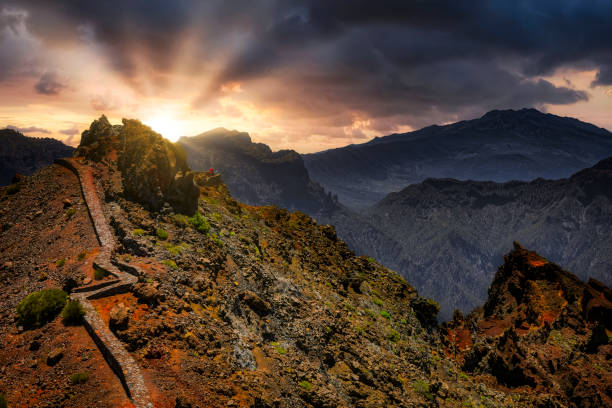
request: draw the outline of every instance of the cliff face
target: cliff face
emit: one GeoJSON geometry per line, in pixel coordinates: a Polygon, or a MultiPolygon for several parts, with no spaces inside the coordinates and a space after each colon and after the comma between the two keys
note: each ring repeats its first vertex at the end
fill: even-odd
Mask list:
{"type": "Polygon", "coordinates": [[[16,174],[31,175],[36,171],[52,163],[55,159],[63,157],[68,157],[72,155],[74,148],[65,145],[61,142],[57,140],[49,138],[36,138],[28,137],[11,129],[2,129],[0,132],[0,186],[8,185],[16,174]]]}
{"type": "Polygon", "coordinates": [[[97,161],[104,160],[116,160],[117,168],[121,171],[123,192],[127,198],[140,202],[151,210],[160,210],[166,202],[178,211],[192,216],[197,207],[198,190],[193,181],[193,175],[187,165],[185,153],[181,146],[172,143],[136,120],[124,120],[122,125],[112,126],[104,116],[91,124],[91,127],[82,134],[82,142],[77,151],[78,156],[97,161]]]}
{"type": "Polygon", "coordinates": [[[485,301],[488,284],[493,277],[493,272],[515,239],[538,251],[549,259],[564,265],[583,280],[593,277],[607,284],[612,283],[612,246],[607,238],[612,232],[612,159],[607,159],[566,179],[500,183],[464,181],[449,179],[430,179],[389,195],[375,206],[362,212],[361,216],[377,233],[359,234],[359,225],[338,226],[339,231],[349,230],[353,232],[352,249],[373,256],[384,264],[397,270],[425,294],[441,300],[443,318],[449,318],[455,307],[467,312],[485,301]],[[372,240],[373,235],[386,238],[392,244],[380,245],[380,241],[372,240]]]}
{"type": "Polygon", "coordinates": [[[504,264],[499,268],[491,285],[487,302],[464,318],[460,313],[456,313],[454,319],[443,327],[442,336],[450,356],[462,364],[462,368],[469,373],[494,377],[499,384],[510,387],[526,387],[553,399],[564,400],[572,406],[583,407],[598,407],[611,405],[609,376],[612,370],[609,358],[612,351],[610,336],[612,332],[612,291],[600,282],[592,280],[585,284],[573,275],[534,252],[528,251],[515,242],[514,249],[506,256],[504,264]]]}
{"type": "Polygon", "coordinates": [[[400,190],[410,184],[419,183],[428,178],[448,178],[502,182],[513,180],[532,180],[539,177],[550,179],[564,178],[605,158],[612,156],[612,134],[606,130],[574,119],[542,113],[534,109],[492,111],[479,118],[443,126],[432,126],[408,133],[376,138],[369,142],[302,156],[312,179],[339,197],[339,201],[351,208],[362,208],[371,206],[391,192],[400,190]]]}

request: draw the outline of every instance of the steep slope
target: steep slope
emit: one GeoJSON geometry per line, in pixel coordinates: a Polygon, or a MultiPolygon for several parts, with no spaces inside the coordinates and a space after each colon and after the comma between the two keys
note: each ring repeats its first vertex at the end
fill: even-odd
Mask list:
{"type": "Polygon", "coordinates": [[[175,167],[166,165],[177,152],[168,144],[161,155],[159,136],[135,120],[110,127],[102,117],[83,136],[84,141],[74,162],[88,205],[83,205],[75,176],[55,165],[21,181],[21,188],[16,192],[0,189],[0,214],[3,278],[0,282],[2,317],[0,321],[0,393],[6,393],[9,404],[32,406],[131,406],[120,393],[122,387],[86,336],[80,339],[66,334],[84,332],[81,326],[64,326],[57,318],[40,328],[18,327],[14,305],[34,289],[62,286],[80,292],[94,270],[97,244],[87,210],[97,226],[106,221],[114,238],[100,240],[104,248],[110,242],[117,244],[108,255],[114,267],[138,276],[137,284],[91,300],[92,310],[136,363],[155,407],[284,407],[478,406],[515,407],[550,406],[550,401],[567,402],[561,394],[498,384],[479,374],[456,376],[462,363],[447,356],[436,326],[437,304],[421,297],[403,278],[372,260],[354,255],[336,235],[332,226],[318,225],[308,216],[271,206],[255,207],[236,202],[218,176],[188,173],[197,184],[196,212],[190,217],[177,211],[162,186],[175,167]],[[140,183],[148,189],[156,179],[164,202],[157,211],[147,196],[128,194],[130,183],[140,183]],[[60,342],[65,352],[54,365],[43,364],[41,358],[49,355],[60,342]],[[90,374],[84,382],[71,382],[67,377],[75,371],[90,374]],[[29,208],[42,195],[47,198],[40,211],[29,208]],[[135,151],[147,160],[123,163],[135,151]]]}
{"type": "Polygon", "coordinates": [[[458,313],[451,322],[445,325],[441,333],[450,357],[460,363],[464,371],[484,378],[489,377],[499,384],[514,388],[529,388],[548,397],[550,406],[556,406],[552,401],[574,407],[597,407],[612,406],[611,363],[612,347],[610,340],[612,333],[612,291],[599,282],[591,279],[587,285],[568,272],[535,253],[524,249],[515,242],[514,248],[505,258],[505,262],[498,270],[489,291],[489,297],[484,306],[475,310],[466,317],[458,313]]]}
{"type": "Polygon", "coordinates": [[[387,194],[428,178],[444,178],[451,177],[462,180],[477,180],[503,182],[513,180],[530,180],[540,177],[553,179],[567,177],[579,170],[593,165],[604,158],[612,156],[612,134],[606,130],[574,119],[545,114],[533,109],[492,111],[480,118],[442,126],[432,126],[413,132],[382,137],[360,145],[352,145],[319,153],[303,155],[304,161],[312,179],[339,197],[340,202],[352,208],[366,207],[380,200],[387,194]]]}
{"type": "Polygon", "coordinates": [[[609,285],[612,280],[612,244],[608,238],[612,232],[612,159],[607,159],[566,179],[500,183],[429,179],[422,183],[410,186],[399,192],[390,194],[379,203],[361,214],[368,224],[394,244],[381,246],[369,233],[360,238],[357,231],[351,238],[357,252],[368,254],[388,266],[394,268],[423,293],[440,300],[443,317],[448,318],[455,308],[467,311],[482,303],[495,266],[501,262],[502,256],[511,246],[513,239],[519,240],[553,261],[566,265],[582,279],[593,277],[609,285]]]}
{"type": "Polygon", "coordinates": [[[311,180],[300,155],[291,149],[274,152],[267,145],[260,143],[253,143],[247,133],[219,128],[193,137],[183,137],[177,142],[185,148],[189,165],[196,171],[207,171],[211,168],[220,173],[234,197],[243,202],[253,205],[265,205],[274,204],[290,210],[299,210],[314,216],[331,212],[338,205],[333,197],[311,180]]]}
{"type": "Polygon", "coordinates": [[[57,158],[71,156],[74,150],[73,147],[67,146],[57,140],[49,138],[38,138],[28,137],[18,132],[11,129],[2,129],[0,132],[0,186],[9,185],[15,173],[29,175],[42,168],[52,163],[57,158]]]}

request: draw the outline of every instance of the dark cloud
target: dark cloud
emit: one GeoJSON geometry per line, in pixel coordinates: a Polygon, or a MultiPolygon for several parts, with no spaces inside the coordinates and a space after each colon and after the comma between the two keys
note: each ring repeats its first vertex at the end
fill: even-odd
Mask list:
{"type": "Polygon", "coordinates": [[[6,128],[14,130],[24,134],[27,133],[42,133],[49,134],[52,132],[46,129],[34,126],[26,127],[18,127],[10,125],[9,124],[6,128]]]}
{"type": "Polygon", "coordinates": [[[47,71],[41,75],[40,80],[33,86],[38,93],[46,95],[57,95],[62,89],[66,88],[67,84],[65,79],[61,78],[58,74],[52,71],[47,71]]]}
{"type": "MultiPolygon", "coordinates": [[[[77,0],[54,2],[25,0],[19,4],[30,11],[33,31],[49,41],[94,41],[104,53],[110,67],[139,92],[142,88],[139,76],[150,75],[157,86],[164,87],[164,74],[173,72],[177,58],[193,72],[210,74],[212,81],[202,83],[202,95],[194,102],[201,104],[217,99],[225,83],[240,82],[258,104],[272,103],[293,109],[291,114],[317,118],[323,122],[344,124],[361,115],[386,123],[392,118],[399,124],[417,125],[429,121],[440,122],[466,114],[478,114],[493,108],[538,107],[547,104],[569,104],[588,99],[588,93],[569,86],[556,86],[540,78],[563,68],[595,69],[599,72],[592,86],[612,85],[612,0],[550,0],[528,1],[487,0],[458,1],[454,0],[282,0],[242,1],[151,0],[88,2],[77,0]],[[181,43],[189,37],[198,45],[182,55],[181,43]],[[138,70],[143,62],[148,68],[146,75],[138,70]]],[[[60,90],[53,81],[41,81],[40,90],[52,93],[60,90]]],[[[97,109],[107,107],[101,98],[91,102],[97,109]]]]}

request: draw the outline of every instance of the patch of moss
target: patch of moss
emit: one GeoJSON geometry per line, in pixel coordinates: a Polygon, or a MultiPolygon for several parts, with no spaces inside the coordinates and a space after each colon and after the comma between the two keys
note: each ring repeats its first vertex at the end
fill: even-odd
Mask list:
{"type": "Polygon", "coordinates": [[[6,395],[4,393],[0,393],[0,408],[7,408],[8,406],[7,400],[6,399],[6,395]]]}
{"type": "Polygon", "coordinates": [[[77,256],[77,259],[80,261],[84,260],[87,254],[87,252],[85,251],[80,252],[77,256]]]}
{"type": "Polygon", "coordinates": [[[384,304],[384,302],[380,299],[376,297],[374,298],[373,299],[373,303],[379,306],[380,307],[382,307],[384,304]]]}
{"type": "Polygon", "coordinates": [[[156,233],[157,237],[161,240],[167,240],[168,238],[168,232],[162,229],[158,228],[157,230],[156,228],[156,233]]]}
{"type": "Polygon", "coordinates": [[[65,212],[66,216],[71,217],[76,213],[76,209],[71,207],[72,208],[68,208],[65,212]]]}
{"type": "Polygon", "coordinates": [[[312,387],[312,384],[309,382],[305,380],[299,382],[300,387],[307,391],[311,391],[312,387]]]}
{"type": "Polygon", "coordinates": [[[73,385],[81,384],[86,382],[87,381],[89,377],[87,373],[75,373],[70,376],[70,380],[73,385]]]}
{"type": "Polygon", "coordinates": [[[144,235],[147,232],[143,229],[137,228],[132,231],[133,235],[140,236],[144,235]]]}
{"type": "Polygon", "coordinates": [[[385,318],[388,319],[390,319],[390,315],[387,311],[383,310],[381,312],[380,310],[380,315],[385,318]]]}
{"type": "Polygon", "coordinates": [[[181,228],[186,228],[189,224],[189,219],[186,215],[180,214],[176,214],[173,216],[173,220],[174,224],[181,228]]]}
{"type": "Polygon", "coordinates": [[[280,346],[278,342],[271,342],[271,346],[276,350],[276,352],[283,355],[287,353],[287,350],[280,346]]]}
{"type": "Polygon", "coordinates": [[[174,260],[163,260],[162,263],[167,266],[173,269],[178,269],[178,267],[174,260]]]}
{"type": "Polygon", "coordinates": [[[66,261],[65,258],[61,258],[57,260],[56,261],[55,263],[57,267],[62,267],[64,266],[66,261]]]}

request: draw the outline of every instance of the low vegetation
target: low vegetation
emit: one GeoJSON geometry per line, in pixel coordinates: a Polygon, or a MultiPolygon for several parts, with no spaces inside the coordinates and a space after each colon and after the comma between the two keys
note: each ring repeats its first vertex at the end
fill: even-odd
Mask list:
{"type": "Polygon", "coordinates": [[[67,217],[71,217],[76,213],[76,209],[74,208],[70,208],[66,210],[65,213],[67,217]]]}
{"type": "Polygon", "coordinates": [[[204,234],[208,233],[211,227],[207,219],[198,212],[197,212],[190,218],[189,219],[189,223],[199,232],[204,234]]]}
{"type": "Polygon", "coordinates": [[[86,382],[87,381],[89,377],[87,373],[75,373],[70,376],[70,380],[73,385],[81,384],[86,382]]]}
{"type": "Polygon", "coordinates": [[[67,293],[59,289],[45,289],[40,291],[31,293],[17,305],[17,313],[19,322],[25,326],[40,326],[53,319],[65,306],[67,297],[67,293]]]}
{"type": "Polygon", "coordinates": [[[175,261],[171,260],[163,260],[162,263],[167,266],[173,269],[178,269],[178,267],[175,261]]]}
{"type": "Polygon", "coordinates": [[[0,408],[7,408],[8,406],[8,405],[5,394],[4,393],[0,393],[0,408]]]}
{"type": "Polygon", "coordinates": [[[63,318],[65,323],[70,324],[80,324],[85,314],[85,310],[83,308],[81,304],[78,300],[69,300],[64,307],[61,313],[62,318],[63,318]]]}
{"type": "Polygon", "coordinates": [[[137,236],[141,236],[145,234],[147,232],[143,229],[137,228],[132,231],[133,234],[137,236]]]}
{"type": "Polygon", "coordinates": [[[421,395],[430,400],[433,400],[433,396],[430,390],[430,384],[423,380],[417,380],[413,383],[413,387],[414,391],[421,395]]]}
{"type": "Polygon", "coordinates": [[[94,269],[94,279],[99,280],[101,280],[108,276],[108,272],[105,270],[99,267],[95,266],[94,269]]]}
{"type": "Polygon", "coordinates": [[[312,389],[312,384],[308,381],[304,380],[299,382],[300,388],[301,386],[304,390],[309,391],[312,389]]]}
{"type": "Polygon", "coordinates": [[[55,263],[57,267],[62,267],[64,266],[66,261],[65,258],[61,258],[55,261],[57,262],[55,263]]]}
{"type": "Polygon", "coordinates": [[[168,238],[168,232],[162,229],[156,229],[156,233],[157,237],[161,240],[167,240],[168,238]]]}

